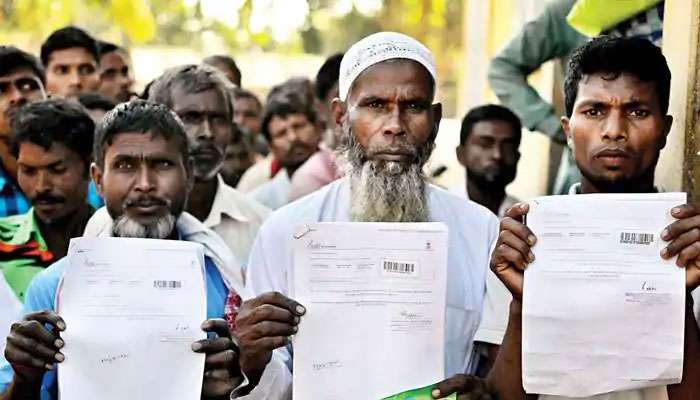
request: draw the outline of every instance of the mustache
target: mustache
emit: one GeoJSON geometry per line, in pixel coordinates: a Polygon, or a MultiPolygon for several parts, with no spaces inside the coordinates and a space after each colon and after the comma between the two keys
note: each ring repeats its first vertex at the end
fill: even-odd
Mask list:
{"type": "Polygon", "coordinates": [[[66,199],[65,197],[48,193],[41,193],[31,200],[31,205],[36,205],[40,203],[45,204],[56,204],[65,203],[66,199]]]}
{"type": "Polygon", "coordinates": [[[201,154],[212,153],[216,154],[223,155],[223,150],[216,146],[212,144],[203,144],[199,145],[190,147],[190,155],[195,156],[201,154]]]}
{"type": "Polygon", "coordinates": [[[597,157],[613,156],[624,157],[628,158],[632,156],[631,152],[627,148],[618,146],[606,146],[596,150],[595,155],[597,157]]]}
{"type": "Polygon", "coordinates": [[[128,198],[124,200],[123,204],[123,208],[138,207],[164,206],[169,208],[172,202],[168,199],[156,196],[139,196],[135,198],[128,198]]]}

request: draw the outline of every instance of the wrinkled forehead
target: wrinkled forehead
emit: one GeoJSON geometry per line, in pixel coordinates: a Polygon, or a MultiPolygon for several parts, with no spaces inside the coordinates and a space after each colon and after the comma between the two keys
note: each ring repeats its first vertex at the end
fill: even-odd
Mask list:
{"type": "Polygon", "coordinates": [[[408,59],[395,58],[383,61],[375,64],[363,70],[353,82],[348,93],[348,101],[355,101],[362,98],[371,97],[377,97],[384,98],[388,96],[394,96],[416,98],[432,102],[434,98],[435,88],[435,82],[431,74],[421,63],[408,59]]]}

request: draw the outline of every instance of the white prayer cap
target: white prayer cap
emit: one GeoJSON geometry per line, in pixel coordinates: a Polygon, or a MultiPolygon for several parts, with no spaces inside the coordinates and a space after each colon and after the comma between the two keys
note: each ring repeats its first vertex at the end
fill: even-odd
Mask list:
{"type": "Polygon", "coordinates": [[[435,61],[429,49],[416,40],[406,35],[394,32],[379,32],[366,37],[357,42],[346,52],[341,61],[339,80],[339,96],[341,100],[346,101],[352,84],[363,71],[373,65],[391,59],[409,59],[417,62],[427,69],[436,85],[437,77],[435,61]]]}

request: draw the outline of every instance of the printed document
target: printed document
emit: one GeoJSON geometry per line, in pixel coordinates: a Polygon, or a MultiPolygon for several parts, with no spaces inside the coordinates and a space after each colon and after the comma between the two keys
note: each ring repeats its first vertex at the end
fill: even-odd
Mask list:
{"type": "Polygon", "coordinates": [[[294,237],[294,270],[289,279],[293,297],[307,308],[293,342],[294,352],[293,397],[297,399],[330,399],[334,400],[379,399],[411,389],[436,383],[444,379],[444,329],[447,261],[447,227],[440,223],[318,223],[300,227],[294,237]]]}
{"type": "Polygon", "coordinates": [[[539,240],[532,249],[536,259],[525,271],[522,347],[523,382],[526,392],[573,397],[582,397],[605,393],[678,383],[682,375],[685,310],[685,271],[675,265],[675,260],[663,260],[659,253],[668,244],[659,238],[663,229],[675,220],[670,214],[671,208],[686,203],[685,193],[664,193],[660,194],[600,194],[542,197],[529,201],[530,211],[527,216],[527,224],[539,240]]]}
{"type": "Polygon", "coordinates": [[[203,246],[192,242],[165,240],[113,238],[78,238],[70,240],[68,262],[56,300],[56,310],[66,323],[66,329],[61,335],[66,345],[62,350],[66,359],[58,366],[58,381],[61,400],[145,400],[158,399],[181,400],[200,400],[204,367],[204,355],[195,353],[190,349],[193,342],[207,337],[200,327],[206,319],[206,301],[203,246]]]}

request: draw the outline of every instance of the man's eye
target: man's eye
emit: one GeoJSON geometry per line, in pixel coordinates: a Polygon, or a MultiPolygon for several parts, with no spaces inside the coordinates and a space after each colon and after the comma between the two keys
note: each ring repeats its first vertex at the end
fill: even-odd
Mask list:
{"type": "Polygon", "coordinates": [[[228,124],[229,122],[229,120],[223,116],[216,116],[214,117],[213,117],[212,121],[214,124],[221,125],[228,124]]]}
{"type": "Polygon", "coordinates": [[[124,170],[128,170],[133,168],[133,164],[129,161],[119,161],[115,164],[115,168],[117,169],[124,170]]]}
{"type": "Polygon", "coordinates": [[[28,176],[32,176],[35,175],[36,171],[36,169],[35,168],[25,167],[20,167],[20,172],[24,175],[28,176]]]}
{"type": "Polygon", "coordinates": [[[78,70],[79,74],[84,75],[89,75],[94,73],[95,72],[95,68],[91,65],[81,65],[78,70]]]}
{"type": "Polygon", "coordinates": [[[646,117],[650,114],[649,111],[642,109],[635,109],[630,111],[630,114],[635,117],[641,118],[645,118],[646,117]]]}
{"type": "Polygon", "coordinates": [[[59,66],[54,69],[55,73],[59,74],[60,75],[64,75],[69,73],[69,68],[66,66],[59,66]]]}
{"type": "Polygon", "coordinates": [[[600,116],[602,115],[602,111],[596,108],[594,108],[586,110],[582,113],[588,116],[595,117],[600,116]]]}
{"type": "Polygon", "coordinates": [[[196,113],[186,113],[181,116],[183,123],[192,124],[196,124],[201,123],[202,119],[201,115],[196,113]]]}
{"type": "Polygon", "coordinates": [[[417,102],[410,102],[406,104],[406,109],[409,111],[423,111],[425,108],[426,107],[422,104],[417,102]]]}
{"type": "Polygon", "coordinates": [[[378,109],[383,107],[383,105],[381,102],[377,101],[373,101],[367,104],[368,107],[378,109]]]}
{"type": "Polygon", "coordinates": [[[171,167],[174,166],[174,163],[168,160],[160,160],[155,163],[155,164],[157,168],[166,169],[171,167]]]}
{"type": "Polygon", "coordinates": [[[62,174],[67,171],[67,169],[66,167],[61,165],[62,166],[54,166],[50,168],[51,173],[56,174],[62,174]]]}

